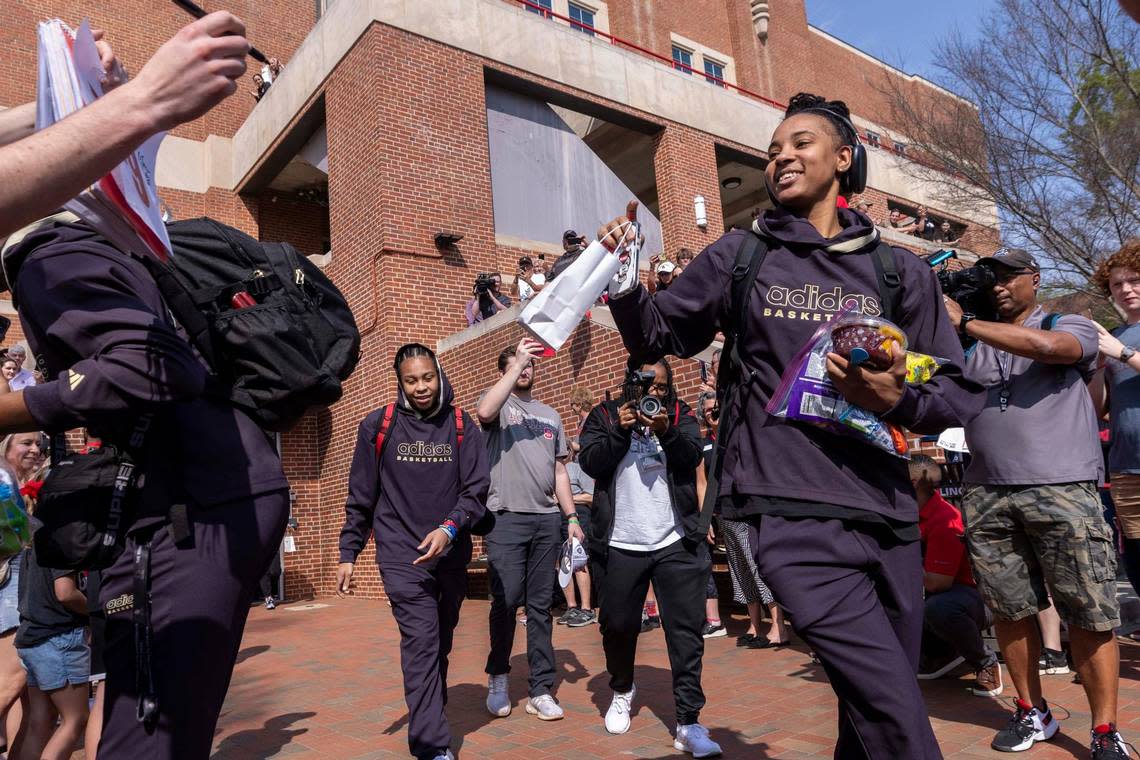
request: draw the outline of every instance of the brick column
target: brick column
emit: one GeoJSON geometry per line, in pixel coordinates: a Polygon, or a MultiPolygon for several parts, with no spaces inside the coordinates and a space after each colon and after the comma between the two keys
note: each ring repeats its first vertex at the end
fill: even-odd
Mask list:
{"type": "Polygon", "coordinates": [[[722,235],[724,229],[714,140],[707,135],[683,126],[670,124],[656,136],[654,161],[665,252],[673,254],[682,246],[698,252],[722,235]],[[697,226],[694,210],[694,198],[699,195],[705,198],[708,226],[703,229],[697,226]]]}
{"type": "MultiPolygon", "coordinates": [[[[362,359],[337,405],[313,416],[285,439],[285,464],[297,498],[293,511],[301,524],[296,540],[298,551],[287,556],[286,574],[291,592],[332,593],[349,470],[359,422],[373,410],[395,399],[395,380],[390,364],[396,346],[414,339],[430,346],[465,326],[463,312],[476,272],[494,270],[496,258],[482,61],[466,53],[383,25],[373,25],[331,75],[325,93],[329,159],[329,228],[333,256],[326,272],[345,294],[362,334],[362,359]],[[432,237],[441,229],[461,233],[465,238],[452,250],[440,252],[432,237]]],[[[371,541],[359,556],[355,576],[358,596],[383,596],[371,541]]]]}

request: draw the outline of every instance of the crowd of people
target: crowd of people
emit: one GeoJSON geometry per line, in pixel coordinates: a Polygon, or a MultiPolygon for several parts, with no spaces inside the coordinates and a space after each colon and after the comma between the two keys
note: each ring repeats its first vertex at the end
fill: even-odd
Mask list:
{"type": "MultiPolygon", "coordinates": [[[[846,104],[800,93],[771,137],[766,179],[776,207],[701,251],[653,261],[653,287],[612,285],[607,299],[629,357],[619,397],[598,402],[583,388],[571,398],[577,430],[568,435],[558,411],[534,397],[543,345],[527,337],[497,355],[498,380],[463,412],[436,354],[422,343],[405,344],[393,356],[396,400],[369,413],[358,427],[335,578],[338,594],[351,592],[356,564],[369,536],[399,630],[410,750],[418,759],[449,760],[453,738],[445,713],[449,658],[464,599],[474,536],[484,536],[490,580],[485,710],[500,719],[513,713],[509,674],[519,609],[526,610],[527,714],[544,721],[562,720],[552,639],[556,585],[562,589],[567,627],[598,625],[612,696],[601,723],[613,735],[632,729],[638,637],[660,626],[666,638],[675,705],[674,748],[699,758],[722,753],[699,718],[706,701],[701,675],[706,640],[724,636],[710,547],[724,542],[735,600],[747,606],[750,626],[736,643],[751,650],[786,646],[793,631],[823,666],[839,701],[837,758],[942,758],[917,679],[951,672],[936,650],[972,668],[974,695],[1003,694],[1005,671],[1017,695],[1013,712],[991,741],[999,751],[1023,751],[1059,732],[1040,675],[1061,669],[1049,609],[1068,627],[1070,658],[1089,701],[1092,760],[1122,760],[1129,751],[1116,726],[1120,669],[1114,525],[1130,580],[1140,581],[1140,380],[1140,240],[1104,260],[1094,278],[1126,318],[1111,332],[1082,316],[1047,313],[1037,302],[1042,267],[1027,251],[1005,248],[978,263],[991,275],[993,314],[973,314],[941,290],[934,272],[910,251],[885,245],[865,211],[841,208],[836,199],[864,191],[867,165],[846,104]],[[902,457],[769,414],[766,403],[828,309],[772,309],[770,291],[806,286],[856,295],[866,314],[888,318],[908,336],[910,349],[945,359],[929,382],[906,383],[906,354],[896,348],[883,368],[831,352],[823,369],[844,400],[919,435],[962,426],[970,454],[960,510],[940,496],[938,463],[919,455],[902,457]],[[724,334],[694,409],[679,396],[668,356],[695,356],[724,334]],[[1110,433],[1106,472],[1097,422],[1107,415],[1110,433]],[[1001,655],[981,635],[992,625],[1001,655]]],[[[75,223],[36,224],[152,135],[198,116],[236,90],[250,47],[239,19],[216,12],[184,28],[136,76],[72,117],[30,136],[22,133],[23,108],[0,123],[0,209],[5,287],[14,292],[26,336],[47,377],[24,376],[22,346],[5,353],[0,402],[0,490],[21,491],[33,515],[47,450],[63,453],[62,434],[76,428],[133,451],[146,445],[177,456],[148,461],[122,551],[101,573],[43,566],[33,545],[8,560],[0,577],[0,728],[12,758],[68,758],[82,736],[99,757],[208,757],[250,604],[284,534],[290,499],[279,459],[262,430],[241,410],[206,392],[207,368],[175,324],[150,270],[75,223]],[[116,136],[95,151],[74,137],[83,131],[116,136]]],[[[513,290],[522,301],[534,296],[581,252],[585,238],[568,229],[558,261],[522,257],[513,290]]],[[[511,305],[498,273],[483,273],[466,310],[471,323],[511,305]]],[[[597,231],[601,244],[618,253],[636,236],[637,202],[597,231]]],[[[921,208],[913,230],[925,238],[932,223],[921,208]]],[[[102,64],[111,73],[115,55],[100,37],[102,64]]]]}

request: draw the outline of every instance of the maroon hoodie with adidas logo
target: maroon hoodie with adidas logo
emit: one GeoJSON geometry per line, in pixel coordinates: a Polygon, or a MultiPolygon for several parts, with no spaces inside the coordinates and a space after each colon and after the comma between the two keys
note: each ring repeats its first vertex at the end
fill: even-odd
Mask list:
{"type": "MultiPolygon", "coordinates": [[[[723,449],[719,504],[726,518],[739,518],[766,513],[788,516],[846,517],[887,523],[896,528],[917,525],[918,512],[905,461],[859,441],[768,415],[764,410],[788,364],[821,324],[849,302],[869,316],[882,313],[876,272],[871,254],[879,243],[878,232],[863,214],[840,208],[841,233],[825,240],[807,220],[777,208],[757,219],[753,229],[767,241],[769,251],[752,289],[739,352],[754,378],[742,400],[725,411],[738,421],[723,449]]],[[[728,323],[733,269],[737,253],[749,232],[734,229],[705,249],[667,291],[652,296],[642,287],[609,302],[626,347],[635,355],[692,355],[704,349],[728,323]]],[[[903,248],[892,249],[902,284],[902,303],[895,320],[907,335],[910,349],[949,360],[928,384],[907,386],[902,399],[884,417],[918,434],[933,434],[964,423],[980,410],[983,400],[982,388],[963,376],[964,354],[944,308],[936,275],[922,259],[903,248]]]]}

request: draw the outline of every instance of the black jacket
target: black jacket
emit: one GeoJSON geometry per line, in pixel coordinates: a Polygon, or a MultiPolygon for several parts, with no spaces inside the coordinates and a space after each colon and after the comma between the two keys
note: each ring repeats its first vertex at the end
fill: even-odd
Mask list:
{"type": "MultiPolygon", "coordinates": [[[[607,401],[595,407],[588,416],[582,428],[578,460],[582,470],[595,479],[595,486],[587,545],[592,556],[602,556],[606,553],[613,528],[614,507],[613,502],[614,478],[618,466],[630,448],[631,432],[618,424],[620,401],[607,401]]],[[[704,540],[699,534],[699,507],[696,491],[696,471],[702,460],[702,445],[699,426],[689,406],[683,401],[677,401],[673,407],[665,409],[670,416],[670,427],[659,440],[665,453],[671,499],[679,514],[686,539],[694,541],[704,540]]]]}

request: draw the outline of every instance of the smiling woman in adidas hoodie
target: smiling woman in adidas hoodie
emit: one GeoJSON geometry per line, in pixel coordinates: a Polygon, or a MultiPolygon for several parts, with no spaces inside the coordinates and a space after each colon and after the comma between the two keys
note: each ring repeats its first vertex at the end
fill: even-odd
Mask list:
{"type": "MultiPolygon", "coordinates": [[[[722,414],[719,464],[710,477],[710,488],[725,518],[747,521],[758,568],[782,606],[789,610],[796,631],[819,656],[841,703],[836,758],[929,760],[941,757],[915,677],[922,629],[922,584],[917,507],[904,460],[851,439],[770,416],[764,411],[786,367],[820,324],[849,302],[868,315],[885,316],[904,329],[912,349],[949,359],[932,381],[922,385],[906,385],[902,356],[885,372],[850,366],[836,354],[829,357],[828,374],[847,399],[919,434],[935,433],[973,417],[982,406],[981,388],[962,376],[963,352],[945,311],[935,275],[925,262],[905,249],[881,245],[877,231],[862,214],[835,207],[838,194],[863,191],[866,159],[844,103],[802,93],[792,98],[785,117],[771,138],[766,178],[775,206],[757,219],[751,231],[733,230],[708,247],[669,290],[651,297],[641,285],[611,296],[610,307],[627,348],[645,362],[664,354],[691,356],[707,347],[719,329],[729,336],[718,377],[722,414]]],[[[599,236],[613,251],[621,224],[637,213],[633,203],[625,215],[603,227],[599,236]]]]}
{"type": "Polygon", "coordinates": [[[406,702],[409,710],[409,747],[418,760],[451,759],[449,727],[444,713],[448,657],[467,583],[466,568],[472,553],[470,531],[484,516],[490,477],[483,436],[463,410],[453,405],[453,392],[433,351],[415,343],[401,347],[396,353],[397,401],[371,413],[361,422],[350,474],[345,523],[340,536],[340,560],[336,579],[338,595],[349,594],[355,561],[370,533],[375,537],[379,569],[401,636],[401,658],[406,702]]]}

